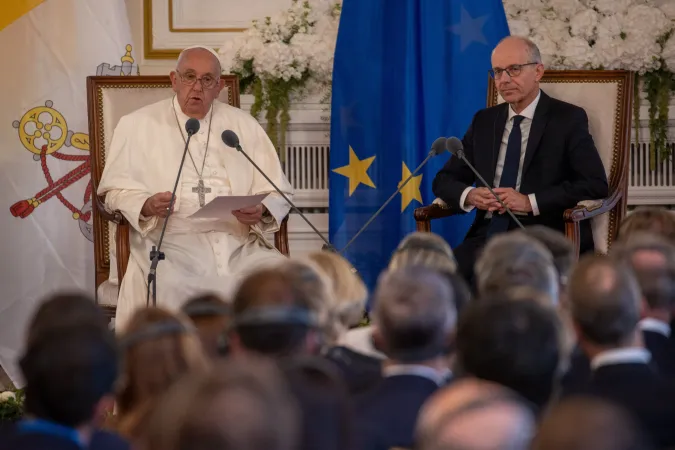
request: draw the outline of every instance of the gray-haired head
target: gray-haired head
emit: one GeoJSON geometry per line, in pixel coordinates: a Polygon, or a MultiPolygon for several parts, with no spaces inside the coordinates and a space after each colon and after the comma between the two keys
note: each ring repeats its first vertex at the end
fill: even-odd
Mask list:
{"type": "Polygon", "coordinates": [[[373,322],[376,328],[376,332],[381,339],[384,352],[393,360],[403,360],[410,362],[429,360],[439,356],[444,353],[452,333],[456,327],[457,316],[453,292],[448,281],[440,274],[427,268],[410,266],[396,270],[388,270],[380,277],[374,296],[373,322]]]}
{"type": "Polygon", "coordinates": [[[409,266],[422,266],[445,273],[455,273],[457,270],[457,264],[452,250],[449,244],[440,236],[434,233],[428,232],[413,232],[405,237],[401,242],[393,254],[388,267],[390,269],[397,269],[409,266]]]}
{"type": "Polygon", "coordinates": [[[658,309],[669,313],[675,301],[675,246],[663,237],[654,234],[643,232],[636,232],[631,235],[630,239],[612,246],[610,255],[622,263],[631,267],[635,274],[643,296],[650,309],[658,309]]]}
{"type": "Polygon", "coordinates": [[[181,64],[186,57],[186,55],[192,52],[207,52],[212,55],[214,60],[214,64],[216,64],[217,69],[216,73],[219,74],[222,72],[220,59],[218,55],[214,50],[210,48],[205,46],[201,46],[197,45],[186,48],[181,51],[177,59],[176,66],[176,70],[180,70],[181,64]]]}
{"type": "Polygon", "coordinates": [[[518,286],[526,286],[539,291],[548,296],[556,305],[559,297],[559,277],[554,265],[551,253],[537,240],[522,233],[511,232],[499,235],[489,240],[475,264],[475,271],[477,279],[477,286],[479,294],[484,295],[502,292],[511,287],[518,286]]]}

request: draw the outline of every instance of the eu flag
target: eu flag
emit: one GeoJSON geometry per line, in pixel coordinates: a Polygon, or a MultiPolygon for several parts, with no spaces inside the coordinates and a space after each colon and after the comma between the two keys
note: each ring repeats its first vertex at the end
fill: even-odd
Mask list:
{"type": "MultiPolygon", "coordinates": [[[[492,48],[509,32],[501,0],[344,0],[335,54],[332,93],[331,126],[329,231],[331,242],[341,251],[361,227],[427,155],[433,141],[440,136],[463,136],[475,112],[486,106],[488,72],[492,48]]],[[[446,153],[432,159],[426,166],[381,213],[344,253],[371,288],[400,240],[415,229],[414,208],[433,202],[431,181],[450,155],[446,153]]],[[[473,218],[471,214],[433,222],[433,229],[455,246],[462,241],[473,218]]]]}

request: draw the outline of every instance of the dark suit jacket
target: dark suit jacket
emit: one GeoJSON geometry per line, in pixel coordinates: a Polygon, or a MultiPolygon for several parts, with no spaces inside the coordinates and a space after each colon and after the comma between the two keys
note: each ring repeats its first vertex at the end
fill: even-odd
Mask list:
{"type": "Polygon", "coordinates": [[[675,446],[675,390],[672,384],[661,378],[651,366],[643,363],[625,363],[601,366],[593,372],[588,386],[572,393],[576,394],[596,396],[616,403],[632,413],[635,418],[642,423],[644,429],[659,448],[675,446]]]}
{"type": "Polygon", "coordinates": [[[361,449],[374,448],[390,448],[394,447],[413,448],[413,443],[415,426],[420,408],[431,395],[438,389],[438,385],[433,381],[427,378],[415,375],[397,375],[383,378],[381,382],[371,390],[356,398],[356,405],[357,441],[361,449]]]}
{"type": "Polygon", "coordinates": [[[339,370],[341,375],[351,394],[354,395],[360,394],[375,386],[381,379],[382,361],[376,358],[356,352],[354,350],[341,346],[330,348],[325,357],[334,364],[339,370]]]}
{"type": "MultiPolygon", "coordinates": [[[[542,91],[534,116],[528,140],[521,177],[520,192],[525,195],[534,194],[541,215],[535,216],[531,213],[518,219],[526,226],[541,224],[564,232],[563,212],[583,200],[600,199],[608,196],[608,185],[604,167],[588,129],[588,117],[582,108],[550,97],[542,91]]],[[[493,184],[497,160],[508,115],[509,104],[503,104],[485,109],[476,113],[471,124],[462,141],[466,157],[488,183],[493,184]]],[[[433,192],[454,210],[462,212],[459,203],[461,195],[466,188],[476,183],[478,187],[482,186],[467,165],[457,157],[452,157],[433,180],[433,192]]],[[[591,250],[593,246],[590,224],[585,220],[581,225],[582,250],[591,250]]],[[[485,216],[485,211],[478,211],[468,237],[485,216]]],[[[516,227],[512,220],[511,228],[516,227]]]]}
{"type": "Polygon", "coordinates": [[[643,335],[645,346],[650,352],[653,360],[661,375],[667,378],[675,379],[675,350],[671,341],[670,338],[660,333],[653,331],[644,330],[643,335]]]}

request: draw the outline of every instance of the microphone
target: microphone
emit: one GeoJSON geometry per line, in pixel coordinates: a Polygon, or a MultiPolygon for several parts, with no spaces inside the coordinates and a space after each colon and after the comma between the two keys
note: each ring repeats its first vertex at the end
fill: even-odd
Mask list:
{"type": "Polygon", "coordinates": [[[506,211],[514,221],[521,229],[525,228],[512,212],[509,207],[505,205],[496,193],[475,168],[465,157],[462,142],[456,137],[452,137],[447,140],[446,145],[447,150],[452,154],[458,157],[466,163],[466,164],[474,174],[483,184],[506,211]]]}
{"type": "Polygon", "coordinates": [[[152,246],[150,253],[151,266],[147,278],[146,307],[149,305],[151,287],[152,285],[152,306],[156,307],[156,270],[160,260],[165,260],[165,254],[161,251],[161,247],[165,233],[167,223],[173,211],[177,188],[180,178],[186,157],[190,140],[192,136],[198,132],[200,128],[200,123],[196,118],[191,118],[186,121],[185,128],[187,135],[185,146],[181,161],[176,178],[168,210],[167,216],[164,221],[157,247],[152,246]]]}
{"type": "Polygon", "coordinates": [[[284,200],[290,205],[311,228],[325,243],[323,247],[324,250],[335,251],[335,249],[328,239],[317,229],[295,205],[275,184],[253,160],[249,156],[242,148],[237,134],[231,130],[226,130],[221,134],[221,138],[228,147],[234,148],[246,157],[246,158],[265,179],[270,183],[277,193],[281,195],[284,200]]]}
{"type": "Polygon", "coordinates": [[[446,143],[447,139],[444,137],[438,137],[433,143],[431,149],[426,157],[422,162],[401,184],[398,188],[384,203],[357,232],[339,253],[342,254],[347,250],[356,239],[375,219],[405,186],[422,168],[432,157],[442,154],[446,151],[446,143]]]}

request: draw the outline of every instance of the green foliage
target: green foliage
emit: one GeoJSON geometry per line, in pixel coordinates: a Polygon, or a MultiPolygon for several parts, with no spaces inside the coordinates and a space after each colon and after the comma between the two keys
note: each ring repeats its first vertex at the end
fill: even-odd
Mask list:
{"type": "Polygon", "coordinates": [[[0,401],[0,423],[5,422],[14,422],[22,419],[24,413],[23,409],[24,397],[23,389],[14,391],[16,398],[3,401],[0,401]]]}
{"type": "Polygon", "coordinates": [[[668,121],[670,96],[675,90],[675,74],[667,70],[660,69],[644,75],[646,93],[649,104],[649,119],[650,141],[651,146],[650,153],[650,166],[651,170],[655,169],[658,156],[663,160],[669,156],[669,152],[667,144],[668,121]]]}

